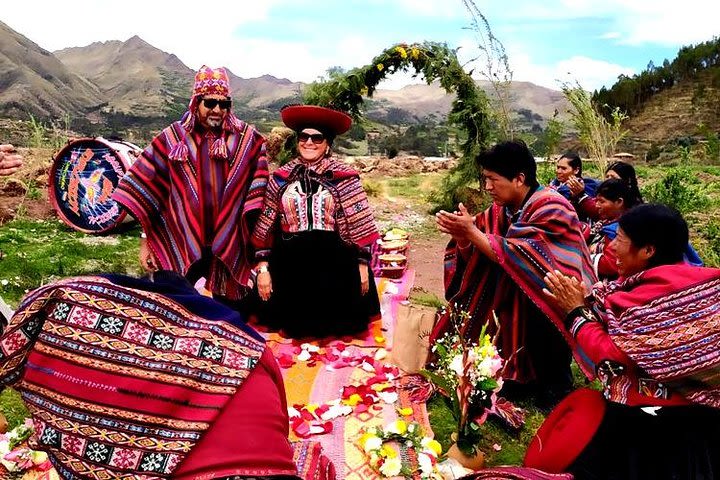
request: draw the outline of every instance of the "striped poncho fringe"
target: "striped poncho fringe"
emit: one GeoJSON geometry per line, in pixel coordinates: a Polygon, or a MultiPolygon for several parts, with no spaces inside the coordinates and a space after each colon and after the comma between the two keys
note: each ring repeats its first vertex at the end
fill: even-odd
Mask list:
{"type": "MultiPolygon", "coordinates": [[[[161,268],[185,274],[192,264],[200,259],[205,246],[201,204],[203,181],[197,169],[200,150],[192,135],[182,121],[171,124],[156,137],[121,181],[112,198],[126,207],[141,224],[147,236],[148,246],[154,254],[161,268]]],[[[253,258],[250,243],[254,220],[252,212],[257,215],[261,207],[268,176],[264,137],[253,127],[233,117],[225,123],[228,130],[224,132],[229,168],[210,244],[213,255],[206,287],[211,291],[232,299],[241,298],[248,290],[253,258]]]]}
{"type": "MultiPolygon", "coordinates": [[[[345,242],[360,247],[368,247],[378,239],[379,235],[366,194],[362,187],[358,173],[353,169],[334,158],[323,159],[315,172],[333,196],[337,208],[335,214],[338,233],[345,242]]],[[[252,238],[253,244],[257,249],[268,249],[272,246],[280,212],[281,197],[286,187],[305,171],[306,166],[299,159],[295,159],[274,172],[269,181],[261,215],[252,238]]]]}
{"type": "MultiPolygon", "coordinates": [[[[509,363],[507,371],[515,372],[517,380],[523,381],[522,352],[524,333],[523,323],[526,312],[522,306],[529,300],[556,326],[570,346],[579,365],[587,376],[594,375],[591,362],[580,350],[564,324],[564,314],[541,292],[545,286],[544,277],[547,272],[556,270],[579,279],[589,287],[596,281],[590,260],[589,251],[581,233],[581,225],[571,204],[558,193],[540,186],[523,207],[516,222],[510,223],[504,207],[494,204],[476,217],[477,227],[486,234],[498,260],[496,264],[473,247],[465,257],[458,250],[454,241],[450,242],[446,251],[445,262],[446,299],[457,309],[466,311],[471,314],[464,333],[469,338],[476,338],[484,324],[489,323],[489,333],[496,331],[491,314],[500,307],[510,314],[500,320],[499,343],[503,356],[509,363]]],[[[432,336],[437,338],[452,327],[452,320],[449,314],[440,318],[432,336]]]]}
{"type": "Polygon", "coordinates": [[[231,324],[201,318],[163,295],[120,286],[102,277],[85,277],[65,280],[39,289],[29,295],[13,317],[0,343],[0,385],[15,384],[31,412],[37,429],[33,442],[33,447],[46,451],[60,475],[67,479],[150,479],[169,478],[254,368],[265,348],[264,343],[231,324]]]}
{"type": "Polygon", "coordinates": [[[605,285],[598,285],[594,291],[596,298],[604,305],[608,331],[616,345],[632,359],[646,373],[696,403],[720,408],[720,269],[698,267],[679,264],[654,267],[624,280],[605,285]]]}

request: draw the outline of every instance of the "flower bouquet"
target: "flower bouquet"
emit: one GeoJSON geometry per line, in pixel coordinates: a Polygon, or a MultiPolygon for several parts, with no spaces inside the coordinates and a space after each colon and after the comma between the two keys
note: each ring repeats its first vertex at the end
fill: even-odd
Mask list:
{"type": "Polygon", "coordinates": [[[57,477],[48,458],[47,453],[30,449],[26,445],[26,441],[34,431],[33,421],[27,418],[24,423],[5,433],[0,435],[0,478],[5,478],[5,474],[12,474],[19,478],[25,478],[31,473],[30,478],[52,479],[57,477]]]}
{"type": "Polygon", "coordinates": [[[403,420],[396,420],[383,428],[378,426],[365,431],[359,441],[359,445],[368,457],[370,467],[383,478],[402,476],[406,478],[419,478],[423,480],[439,480],[443,478],[436,466],[441,450],[440,444],[433,439],[424,436],[420,425],[414,422],[408,423],[403,420]],[[409,460],[414,457],[417,467],[409,460]]]}
{"type": "MultiPolygon", "coordinates": [[[[468,458],[478,455],[478,445],[481,438],[481,426],[485,421],[489,413],[495,413],[516,426],[523,423],[522,411],[505,401],[499,402],[496,394],[503,386],[502,373],[504,363],[495,344],[497,336],[493,337],[486,333],[487,324],[482,330],[477,340],[465,339],[458,327],[438,340],[432,347],[435,359],[426,370],[420,372],[425,376],[438,388],[455,419],[457,427],[455,442],[457,449],[468,458]],[[502,403],[502,413],[495,407],[502,403]]],[[[461,325],[469,318],[467,312],[451,313],[454,326],[461,325]]]]}

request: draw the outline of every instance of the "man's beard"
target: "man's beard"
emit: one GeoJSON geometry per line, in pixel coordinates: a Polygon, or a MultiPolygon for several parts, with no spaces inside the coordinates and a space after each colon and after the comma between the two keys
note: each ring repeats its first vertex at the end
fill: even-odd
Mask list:
{"type": "Polygon", "coordinates": [[[207,125],[211,128],[218,128],[222,125],[223,121],[222,119],[207,118],[206,121],[207,125]]]}

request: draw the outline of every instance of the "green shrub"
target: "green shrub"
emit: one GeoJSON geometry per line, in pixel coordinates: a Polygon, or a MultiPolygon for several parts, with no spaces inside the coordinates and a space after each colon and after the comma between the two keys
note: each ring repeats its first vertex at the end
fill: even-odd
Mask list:
{"type": "Polygon", "coordinates": [[[363,179],[362,184],[363,188],[368,197],[376,197],[381,194],[383,190],[382,185],[378,182],[373,180],[367,179],[363,179]]]}
{"type": "Polygon", "coordinates": [[[537,163],[537,168],[536,175],[538,182],[542,185],[547,185],[556,177],[556,173],[555,162],[550,161],[546,161],[537,163]]]}
{"type": "Polygon", "coordinates": [[[661,203],[677,209],[680,213],[685,214],[692,212],[699,211],[710,205],[710,199],[707,194],[704,186],[691,169],[684,167],[675,167],[669,169],[666,174],[661,180],[643,188],[643,196],[648,202],[661,203]]]}
{"type": "Polygon", "coordinates": [[[698,252],[704,263],[708,266],[719,267],[720,265],[720,222],[716,220],[712,220],[706,224],[701,228],[700,233],[705,243],[701,245],[698,245],[698,252]]]}
{"type": "Polygon", "coordinates": [[[8,423],[8,428],[12,429],[23,423],[24,419],[30,416],[30,414],[19,393],[15,390],[8,387],[0,392],[0,411],[5,417],[8,423]]]}

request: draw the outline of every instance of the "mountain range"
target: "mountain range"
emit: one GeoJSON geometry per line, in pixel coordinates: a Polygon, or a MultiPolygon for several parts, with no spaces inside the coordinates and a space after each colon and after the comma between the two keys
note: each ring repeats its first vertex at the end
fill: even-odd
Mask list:
{"type": "MultiPolygon", "coordinates": [[[[66,116],[83,120],[88,124],[121,120],[127,124],[150,121],[159,125],[171,118],[176,118],[184,111],[189,98],[194,72],[175,55],[158,49],[137,36],[124,41],[107,41],[49,52],[0,21],[0,117],[55,119],[66,116]]],[[[378,90],[367,103],[368,118],[388,123],[413,123],[431,116],[442,118],[448,113],[453,98],[436,84],[407,86],[398,90],[378,90]]],[[[267,75],[255,78],[242,78],[228,71],[234,95],[234,107],[240,117],[260,122],[272,122],[278,119],[277,113],[283,104],[299,102],[305,84],[267,75]]],[[[524,128],[538,130],[557,111],[564,115],[568,106],[561,92],[525,82],[513,82],[510,89],[511,107],[524,128]]],[[[477,82],[489,93],[489,82],[477,82]]]]}

